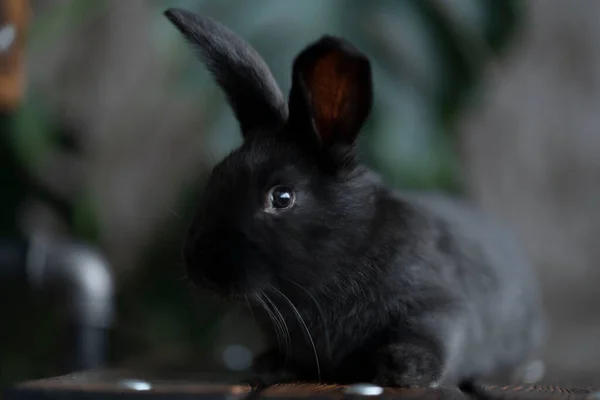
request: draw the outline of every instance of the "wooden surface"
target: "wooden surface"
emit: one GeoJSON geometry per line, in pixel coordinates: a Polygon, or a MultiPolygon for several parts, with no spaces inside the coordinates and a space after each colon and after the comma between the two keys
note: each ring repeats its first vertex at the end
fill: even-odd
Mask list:
{"type": "MultiPolygon", "coordinates": [[[[213,375],[198,375],[162,378],[149,374],[124,371],[99,371],[73,374],[54,378],[22,383],[11,388],[3,394],[3,400],[67,399],[71,400],[116,398],[121,399],[177,399],[236,400],[278,399],[308,398],[331,399],[354,398],[345,394],[346,386],[303,384],[294,384],[278,385],[254,393],[249,385],[236,383],[236,379],[213,375]]],[[[392,399],[438,399],[442,400],[457,399],[600,399],[600,393],[590,389],[580,389],[553,387],[534,387],[530,386],[508,387],[483,386],[483,392],[477,395],[469,395],[454,388],[424,389],[402,389],[386,388],[380,396],[368,396],[392,399]]]]}

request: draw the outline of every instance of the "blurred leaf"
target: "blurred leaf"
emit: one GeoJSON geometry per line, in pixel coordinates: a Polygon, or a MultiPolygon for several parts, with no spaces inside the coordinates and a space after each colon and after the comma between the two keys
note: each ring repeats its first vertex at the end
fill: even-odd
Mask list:
{"type": "Polygon", "coordinates": [[[12,119],[13,125],[9,135],[11,141],[18,158],[28,170],[33,170],[42,160],[47,153],[54,146],[53,139],[53,122],[43,102],[39,100],[37,96],[29,96],[12,119]]]}
{"type": "Polygon", "coordinates": [[[97,243],[100,238],[100,226],[98,213],[98,209],[95,202],[95,197],[90,194],[87,190],[83,190],[83,194],[73,201],[72,229],[72,233],[77,237],[89,243],[97,243]]]}

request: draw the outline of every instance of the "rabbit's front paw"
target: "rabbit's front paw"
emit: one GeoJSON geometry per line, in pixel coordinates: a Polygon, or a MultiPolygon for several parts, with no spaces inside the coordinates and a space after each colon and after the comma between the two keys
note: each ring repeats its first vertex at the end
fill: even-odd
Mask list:
{"type": "Polygon", "coordinates": [[[436,387],[441,379],[443,370],[443,362],[441,356],[434,346],[428,346],[424,343],[416,343],[409,342],[389,345],[380,350],[376,361],[377,371],[374,381],[377,385],[396,387],[436,387]]]}

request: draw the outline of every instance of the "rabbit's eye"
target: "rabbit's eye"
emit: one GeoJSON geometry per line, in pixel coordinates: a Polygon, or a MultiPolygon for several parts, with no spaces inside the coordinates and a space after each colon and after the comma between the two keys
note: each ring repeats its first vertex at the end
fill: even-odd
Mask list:
{"type": "Polygon", "coordinates": [[[294,192],[292,188],[288,186],[279,185],[274,187],[270,190],[269,197],[270,202],[272,207],[276,209],[283,209],[291,207],[294,204],[295,196],[294,192]]]}

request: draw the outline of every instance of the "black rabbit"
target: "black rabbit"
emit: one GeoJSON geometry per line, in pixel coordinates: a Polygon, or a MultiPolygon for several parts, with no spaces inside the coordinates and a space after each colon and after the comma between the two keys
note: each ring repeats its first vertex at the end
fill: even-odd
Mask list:
{"type": "Polygon", "coordinates": [[[372,105],[371,67],[368,58],[343,39],[326,35],[303,50],[293,62],[292,89],[287,102],[264,61],[251,46],[219,22],[179,9],[170,9],[164,14],[183,33],[224,91],[241,127],[244,143],[214,167],[183,248],[189,277],[199,286],[210,289],[228,298],[248,303],[268,334],[273,348],[254,361],[257,373],[286,374],[291,379],[337,383],[370,382],[389,386],[428,387],[512,373],[536,356],[543,337],[543,317],[534,273],[509,232],[461,202],[433,194],[399,193],[387,186],[357,158],[356,139],[372,105]]]}

